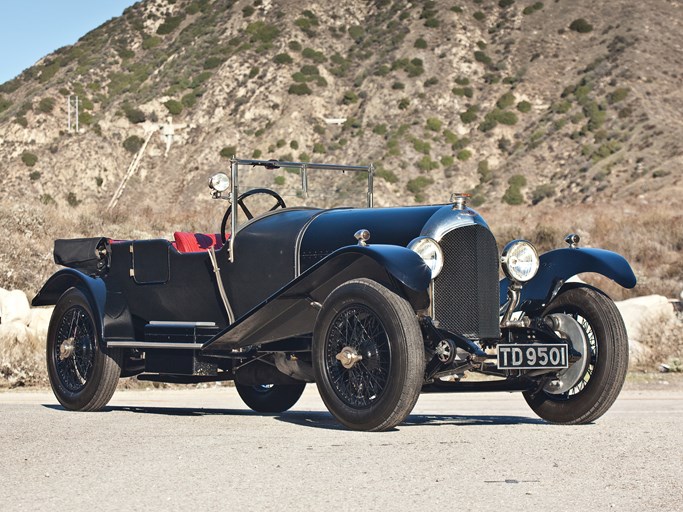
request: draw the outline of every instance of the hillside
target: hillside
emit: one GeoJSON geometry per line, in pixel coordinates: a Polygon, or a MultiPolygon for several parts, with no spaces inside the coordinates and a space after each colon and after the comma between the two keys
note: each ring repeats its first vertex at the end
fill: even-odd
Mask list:
{"type": "MultiPolygon", "coordinates": [[[[531,234],[554,207],[593,204],[631,205],[637,218],[640,205],[679,202],[683,188],[683,96],[680,92],[682,4],[675,1],[502,0],[341,2],[190,0],[143,0],[82,38],[77,44],[56,51],[0,87],[1,231],[24,246],[17,254],[0,253],[0,271],[9,285],[32,287],[52,268],[44,265],[39,273],[18,267],[17,260],[49,262],[50,243],[43,237],[107,234],[124,237],[168,234],[170,221],[209,230],[217,221],[193,220],[190,214],[207,209],[206,175],[225,166],[230,156],[377,164],[376,202],[380,205],[446,201],[452,191],[471,191],[475,205],[508,220],[518,213],[527,217],[531,234]],[[161,133],[152,136],[138,173],[129,184],[115,212],[102,214],[139,146],[170,115],[177,128],[168,156],[161,133]],[[67,132],[67,96],[77,94],[80,104],[80,133],[67,132]],[[327,124],[329,118],[346,119],[342,125],[327,124]],[[523,207],[536,204],[536,215],[523,207]],[[156,219],[143,226],[139,218],[156,219]]],[[[675,253],[683,249],[683,234],[674,233],[674,239],[661,241],[659,280],[669,283],[653,290],[669,293],[682,283],[675,253]]],[[[558,227],[554,242],[560,243],[564,224],[558,227]]],[[[639,224],[647,237],[650,224],[639,224]]]]}

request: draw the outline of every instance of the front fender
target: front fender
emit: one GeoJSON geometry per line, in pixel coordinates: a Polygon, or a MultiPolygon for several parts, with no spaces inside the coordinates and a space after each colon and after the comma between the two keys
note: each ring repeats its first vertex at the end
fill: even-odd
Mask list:
{"type": "Polygon", "coordinates": [[[431,280],[431,271],[417,253],[405,247],[375,244],[371,246],[348,246],[331,253],[232,324],[205,343],[203,349],[209,352],[227,350],[310,334],[313,330],[320,306],[336,287],[350,280],[361,278],[372,279],[390,288],[399,288],[393,280],[398,281],[405,289],[396,291],[406,296],[415,309],[425,308],[428,303],[427,291],[431,280]]]}
{"type": "Polygon", "coordinates": [[[85,294],[89,302],[95,318],[96,328],[100,334],[102,340],[104,337],[104,316],[106,300],[106,287],[104,283],[101,279],[91,277],[75,269],[69,268],[65,268],[60,270],[51,276],[38,293],[32,300],[31,305],[36,306],[55,305],[62,294],[71,287],[77,288],[85,294]]]}
{"type": "MultiPolygon", "coordinates": [[[[590,248],[564,248],[547,252],[540,256],[540,267],[537,275],[522,288],[521,294],[520,309],[527,311],[543,307],[548,304],[566,280],[578,274],[592,272],[601,274],[611,279],[626,288],[633,288],[637,281],[634,272],[624,257],[616,253],[602,249],[590,248]]],[[[507,293],[509,281],[506,277],[500,283],[500,301],[501,307],[507,300],[507,293]]]]}

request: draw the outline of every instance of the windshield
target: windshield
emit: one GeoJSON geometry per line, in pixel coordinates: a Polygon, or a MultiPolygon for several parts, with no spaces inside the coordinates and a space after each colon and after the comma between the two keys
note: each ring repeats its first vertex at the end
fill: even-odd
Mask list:
{"type": "MultiPolygon", "coordinates": [[[[238,195],[257,188],[266,188],[277,192],[283,199],[288,207],[310,207],[325,208],[348,207],[372,207],[372,166],[357,166],[296,162],[274,162],[255,160],[235,160],[238,166],[238,177],[237,181],[238,195]]],[[[258,207],[262,203],[265,208],[272,203],[272,198],[255,196],[249,200],[258,207]]]]}

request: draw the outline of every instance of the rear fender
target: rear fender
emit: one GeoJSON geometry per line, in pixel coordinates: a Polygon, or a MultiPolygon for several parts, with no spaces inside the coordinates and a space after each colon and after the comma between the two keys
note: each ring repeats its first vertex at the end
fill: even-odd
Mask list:
{"type": "MultiPolygon", "coordinates": [[[[598,273],[611,279],[623,287],[632,289],[637,283],[636,277],[632,269],[624,257],[616,253],[602,249],[588,248],[564,248],[547,252],[540,256],[540,268],[535,277],[522,288],[519,309],[528,313],[542,309],[556,296],[568,279],[581,273],[598,273]]],[[[507,300],[507,292],[510,281],[506,278],[500,281],[500,303],[501,307],[507,300]]]]}
{"type": "Polygon", "coordinates": [[[373,279],[405,297],[416,311],[429,305],[428,290],[431,279],[431,271],[417,253],[404,247],[377,244],[370,246],[347,246],[332,253],[240,318],[205,344],[203,349],[209,351],[226,350],[311,334],[320,306],[336,287],[350,280],[361,278],[373,279]]]}
{"type": "Polygon", "coordinates": [[[33,306],[55,305],[63,293],[72,287],[79,289],[87,298],[94,316],[95,326],[100,335],[100,339],[104,341],[104,316],[106,300],[106,287],[102,280],[97,278],[93,278],[77,270],[70,268],[66,268],[60,270],[51,276],[31,302],[33,306]]]}

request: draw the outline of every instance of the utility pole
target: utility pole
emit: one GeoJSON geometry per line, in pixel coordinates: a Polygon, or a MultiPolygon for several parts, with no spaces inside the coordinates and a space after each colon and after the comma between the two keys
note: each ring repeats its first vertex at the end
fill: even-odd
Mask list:
{"type": "Polygon", "coordinates": [[[75,126],[75,132],[79,134],[79,97],[76,95],[69,95],[67,98],[68,129],[69,134],[73,130],[75,126]],[[71,121],[73,117],[74,121],[71,121]]]}

